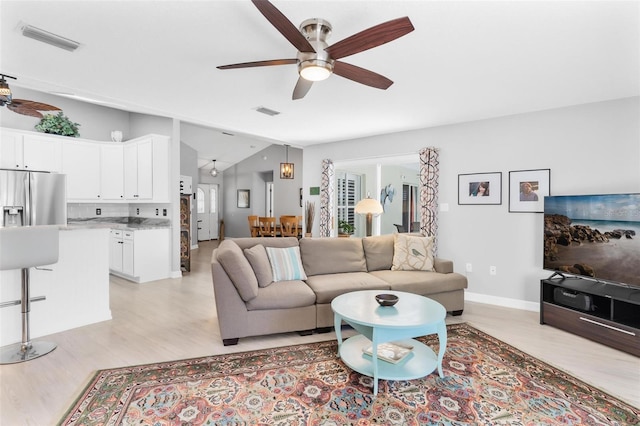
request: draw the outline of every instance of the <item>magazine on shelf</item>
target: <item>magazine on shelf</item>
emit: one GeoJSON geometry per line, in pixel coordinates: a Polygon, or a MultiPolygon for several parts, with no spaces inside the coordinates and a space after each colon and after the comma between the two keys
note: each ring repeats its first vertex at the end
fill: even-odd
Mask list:
{"type": "MultiPolygon", "coordinates": [[[[399,363],[409,355],[413,349],[413,346],[398,342],[388,342],[377,345],[377,355],[378,359],[395,364],[399,363]]],[[[372,345],[370,345],[363,347],[363,352],[372,357],[372,345]]]]}

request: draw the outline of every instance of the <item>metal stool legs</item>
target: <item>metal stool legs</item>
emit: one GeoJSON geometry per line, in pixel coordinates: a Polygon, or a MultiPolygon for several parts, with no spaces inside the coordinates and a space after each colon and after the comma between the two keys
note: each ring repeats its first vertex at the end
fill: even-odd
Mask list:
{"type": "Polygon", "coordinates": [[[55,343],[46,341],[30,342],[30,318],[29,320],[31,300],[30,293],[30,281],[29,283],[30,273],[29,268],[22,268],[21,273],[22,278],[21,283],[21,298],[20,302],[21,306],[22,328],[22,341],[17,343],[0,348],[0,364],[9,364],[22,362],[37,358],[47,354],[52,351],[57,347],[55,343]]]}

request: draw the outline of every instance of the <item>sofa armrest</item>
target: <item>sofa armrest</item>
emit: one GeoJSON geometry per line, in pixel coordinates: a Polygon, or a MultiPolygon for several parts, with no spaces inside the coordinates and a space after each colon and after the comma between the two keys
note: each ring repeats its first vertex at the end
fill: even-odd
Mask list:
{"type": "Polygon", "coordinates": [[[434,268],[436,272],[441,273],[452,273],[454,272],[453,265],[453,261],[436,257],[434,260],[434,268]]]}

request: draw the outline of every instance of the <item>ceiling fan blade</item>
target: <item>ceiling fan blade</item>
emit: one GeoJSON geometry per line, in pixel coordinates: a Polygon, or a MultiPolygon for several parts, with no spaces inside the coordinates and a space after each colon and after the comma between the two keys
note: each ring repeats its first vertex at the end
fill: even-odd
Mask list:
{"type": "Polygon", "coordinates": [[[300,76],[293,91],[292,99],[295,100],[303,98],[307,93],[310,89],[313,84],[313,82],[305,79],[300,76]]]}
{"type": "Polygon", "coordinates": [[[271,24],[300,52],[315,52],[314,48],[293,23],[272,4],[266,0],[252,0],[252,2],[271,24]]]}
{"type": "Polygon", "coordinates": [[[30,116],[38,118],[42,118],[43,116],[39,111],[60,111],[60,108],[47,104],[38,102],[20,99],[13,99],[11,103],[7,104],[7,108],[14,112],[19,114],[24,115],[30,116]]]}
{"type": "Polygon", "coordinates": [[[383,23],[362,31],[338,42],[330,46],[325,49],[333,59],[339,59],[348,56],[376,47],[394,40],[405,35],[414,30],[412,23],[408,17],[403,17],[383,23]]]}
{"type": "Polygon", "coordinates": [[[333,69],[333,73],[356,82],[372,87],[385,90],[386,89],[393,84],[393,81],[381,75],[363,68],[359,67],[340,61],[336,61],[333,69]]]}
{"type": "Polygon", "coordinates": [[[277,59],[275,60],[267,60],[250,62],[233,64],[218,66],[217,68],[222,70],[229,69],[233,69],[255,67],[268,66],[279,65],[283,65],[296,64],[298,59],[277,59]]]}

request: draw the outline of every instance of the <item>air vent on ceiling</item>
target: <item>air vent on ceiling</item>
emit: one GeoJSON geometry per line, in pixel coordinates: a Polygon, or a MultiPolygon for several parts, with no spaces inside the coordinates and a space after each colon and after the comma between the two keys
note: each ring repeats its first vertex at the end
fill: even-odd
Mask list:
{"type": "Polygon", "coordinates": [[[267,108],[261,106],[256,108],[256,111],[270,116],[274,116],[280,114],[280,112],[267,108]]]}
{"type": "Polygon", "coordinates": [[[52,45],[68,51],[74,51],[79,47],[80,43],[33,26],[29,25],[22,26],[22,35],[51,45],[52,45]]]}
{"type": "Polygon", "coordinates": [[[224,135],[229,136],[236,136],[232,133],[227,132],[225,131],[220,132],[224,135]]]}

